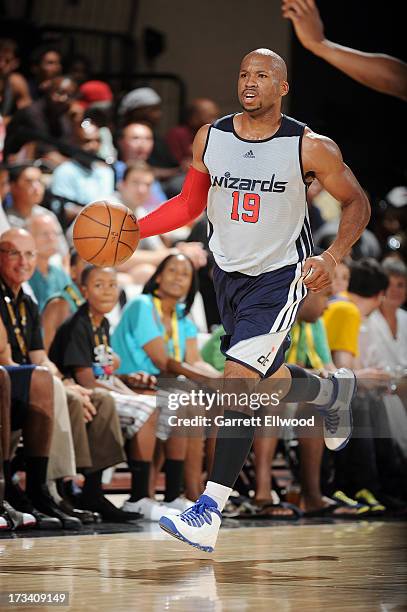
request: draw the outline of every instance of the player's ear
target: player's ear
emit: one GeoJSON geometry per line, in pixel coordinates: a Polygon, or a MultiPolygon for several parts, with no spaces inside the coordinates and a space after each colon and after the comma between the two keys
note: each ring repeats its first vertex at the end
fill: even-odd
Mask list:
{"type": "Polygon", "coordinates": [[[280,85],[281,94],[282,96],[286,96],[288,94],[289,90],[289,85],[287,81],[282,81],[280,85]]]}

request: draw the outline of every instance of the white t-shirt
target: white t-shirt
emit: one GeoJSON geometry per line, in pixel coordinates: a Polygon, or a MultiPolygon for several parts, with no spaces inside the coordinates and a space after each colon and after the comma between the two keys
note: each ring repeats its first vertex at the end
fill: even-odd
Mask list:
{"type": "Polygon", "coordinates": [[[2,234],[10,228],[9,221],[8,223],[7,217],[2,206],[1,201],[0,202],[0,235],[2,234]]]}
{"type": "Polygon", "coordinates": [[[382,368],[382,369],[398,367],[407,368],[407,311],[398,308],[396,315],[397,319],[397,337],[394,338],[387,322],[379,310],[374,311],[363,323],[361,327],[359,340],[360,350],[360,363],[362,368],[371,367],[382,368]]]}

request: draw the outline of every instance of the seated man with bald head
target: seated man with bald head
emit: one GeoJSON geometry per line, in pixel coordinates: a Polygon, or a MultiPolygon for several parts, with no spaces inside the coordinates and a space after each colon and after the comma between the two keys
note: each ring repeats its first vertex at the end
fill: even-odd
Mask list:
{"type": "MultiPolygon", "coordinates": [[[[0,313],[7,331],[11,358],[5,365],[27,364],[46,367],[53,375],[54,401],[54,415],[51,439],[47,455],[43,455],[40,462],[42,479],[40,493],[34,491],[32,501],[37,509],[60,519],[65,528],[79,528],[82,522],[94,521],[92,512],[78,510],[66,499],[61,499],[54,484],[57,479],[74,476],[79,468],[86,471],[85,485],[93,480],[90,474],[119,463],[124,459],[123,446],[119,420],[115,408],[114,402],[108,393],[102,390],[90,391],[68,379],[61,382],[62,376],[55,365],[49,360],[44,349],[38,307],[21,289],[22,282],[30,280],[35,268],[37,255],[34,238],[25,229],[11,229],[0,236],[0,313]]],[[[97,509],[104,519],[114,522],[123,522],[129,520],[129,515],[119,510],[106,499],[101,497],[97,509]]],[[[31,507],[25,502],[20,502],[13,488],[13,504],[21,510],[31,507]]]]}

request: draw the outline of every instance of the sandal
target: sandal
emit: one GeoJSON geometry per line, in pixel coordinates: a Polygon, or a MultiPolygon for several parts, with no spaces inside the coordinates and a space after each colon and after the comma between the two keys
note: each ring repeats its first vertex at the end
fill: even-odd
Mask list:
{"type": "Polygon", "coordinates": [[[368,517],[372,516],[370,506],[365,504],[360,503],[355,500],[350,498],[342,491],[336,491],[332,496],[333,500],[337,502],[341,506],[355,510],[354,514],[350,513],[347,515],[343,514],[341,518],[345,517],[356,518],[364,517],[368,517]]]}
{"type": "Polygon", "coordinates": [[[303,516],[303,512],[294,504],[289,503],[281,501],[277,503],[270,502],[262,504],[259,508],[254,518],[262,518],[276,520],[297,520],[303,516]]]}
{"type": "Polygon", "coordinates": [[[355,494],[355,499],[362,503],[363,503],[370,507],[370,512],[372,516],[379,516],[383,515],[386,511],[386,507],[378,501],[370,490],[366,489],[362,489],[355,494]]]}

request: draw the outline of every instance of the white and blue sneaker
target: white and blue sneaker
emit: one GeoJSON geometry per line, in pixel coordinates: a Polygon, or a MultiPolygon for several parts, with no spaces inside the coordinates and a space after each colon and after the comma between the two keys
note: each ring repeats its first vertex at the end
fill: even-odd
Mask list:
{"type": "Polygon", "coordinates": [[[352,432],[352,419],[351,402],[356,392],[357,386],[355,374],[352,370],[345,368],[339,368],[330,378],[334,385],[332,398],[329,404],[318,408],[323,416],[324,422],[323,426],[324,430],[324,438],[327,448],[333,451],[338,451],[345,447],[351,438],[352,432]]]}
{"type": "Polygon", "coordinates": [[[169,515],[163,515],[159,522],[160,527],[165,531],[174,537],[194,547],[206,552],[213,552],[221,523],[222,516],[217,504],[212,498],[206,495],[201,495],[194,505],[177,516],[169,515]]]}

